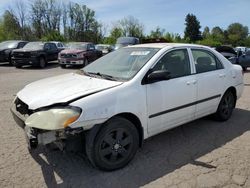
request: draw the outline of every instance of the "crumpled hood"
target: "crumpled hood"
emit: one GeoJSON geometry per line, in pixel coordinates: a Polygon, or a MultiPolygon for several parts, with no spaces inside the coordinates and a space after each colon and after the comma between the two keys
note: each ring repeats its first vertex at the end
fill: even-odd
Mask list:
{"type": "Polygon", "coordinates": [[[47,106],[52,105],[58,103],[64,103],[82,96],[84,96],[122,84],[122,82],[119,82],[90,77],[74,73],[66,74],[49,78],[43,79],[32,83],[26,86],[19,93],[18,91],[17,97],[29,106],[29,109],[34,110],[38,108],[47,106]]]}
{"type": "Polygon", "coordinates": [[[85,50],[71,49],[64,49],[66,50],[62,50],[61,53],[62,54],[76,54],[81,53],[87,51],[85,50]]]}

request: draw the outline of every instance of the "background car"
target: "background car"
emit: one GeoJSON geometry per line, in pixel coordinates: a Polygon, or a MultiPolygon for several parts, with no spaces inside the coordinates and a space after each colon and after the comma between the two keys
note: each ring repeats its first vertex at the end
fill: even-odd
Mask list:
{"type": "Polygon", "coordinates": [[[64,50],[66,48],[64,44],[62,42],[56,41],[49,41],[52,43],[56,44],[56,45],[59,50],[60,51],[64,50]]]}
{"type": "Polygon", "coordinates": [[[102,51],[102,55],[105,55],[111,52],[112,50],[113,52],[113,49],[111,45],[103,44],[99,44],[95,45],[96,50],[102,51]]]}
{"type": "Polygon", "coordinates": [[[234,57],[238,56],[237,55],[237,52],[231,47],[230,46],[226,46],[222,45],[223,46],[219,46],[214,49],[219,52],[225,57],[228,59],[234,57]]]}
{"type": "Polygon", "coordinates": [[[9,62],[10,65],[12,65],[12,61],[11,56],[13,50],[16,49],[22,48],[29,42],[25,41],[17,40],[12,40],[10,41],[5,41],[0,43],[0,62],[9,62]]]}
{"type": "Polygon", "coordinates": [[[22,67],[24,65],[30,65],[42,68],[44,68],[50,60],[51,61],[57,60],[59,51],[55,44],[56,43],[48,42],[43,42],[37,41],[39,42],[29,42],[24,48],[20,49],[13,50],[12,55],[12,60],[14,65],[18,68],[22,67]]]}
{"type": "Polygon", "coordinates": [[[58,61],[60,65],[62,68],[66,68],[67,65],[76,66],[85,66],[89,64],[91,62],[97,59],[102,56],[102,52],[98,50],[96,50],[94,44],[89,42],[74,42],[72,43],[68,43],[66,49],[60,52],[58,56],[58,61]]]}
{"type": "Polygon", "coordinates": [[[139,44],[139,38],[133,37],[119,37],[116,42],[115,46],[115,50],[119,49],[123,47],[127,47],[126,46],[139,44]]]}

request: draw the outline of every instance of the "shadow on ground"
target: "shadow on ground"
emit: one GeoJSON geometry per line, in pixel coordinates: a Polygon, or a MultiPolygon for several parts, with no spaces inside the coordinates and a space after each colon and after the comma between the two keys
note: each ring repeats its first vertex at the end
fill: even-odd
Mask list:
{"type": "Polygon", "coordinates": [[[104,172],[94,169],[87,160],[77,154],[69,153],[65,153],[58,151],[49,151],[44,148],[41,149],[32,154],[33,158],[40,164],[47,187],[110,187],[137,187],[142,186],[163,176],[189,163],[207,168],[214,168],[212,165],[200,162],[196,159],[224,145],[228,142],[238,137],[244,133],[250,130],[250,111],[240,109],[236,109],[231,119],[226,122],[216,122],[208,118],[203,118],[168,131],[148,139],[132,161],[128,166],[120,170],[112,172],[104,172]]]}

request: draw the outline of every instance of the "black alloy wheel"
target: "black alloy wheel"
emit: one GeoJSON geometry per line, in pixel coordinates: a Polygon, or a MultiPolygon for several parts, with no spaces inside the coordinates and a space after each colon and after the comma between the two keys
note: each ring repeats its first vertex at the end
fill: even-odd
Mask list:
{"type": "Polygon", "coordinates": [[[231,117],[233,110],[235,106],[235,101],[236,101],[235,97],[231,91],[227,91],[222,98],[218,107],[216,114],[217,119],[221,121],[225,121],[229,119],[231,117]]]}
{"type": "Polygon", "coordinates": [[[93,165],[103,170],[109,171],[118,169],[124,167],[134,156],[138,148],[139,144],[139,139],[138,132],[135,126],[131,122],[126,119],[119,117],[115,117],[103,125],[103,126],[97,135],[94,142],[93,147],[89,147],[89,145],[86,145],[86,150],[88,157],[93,165]]]}

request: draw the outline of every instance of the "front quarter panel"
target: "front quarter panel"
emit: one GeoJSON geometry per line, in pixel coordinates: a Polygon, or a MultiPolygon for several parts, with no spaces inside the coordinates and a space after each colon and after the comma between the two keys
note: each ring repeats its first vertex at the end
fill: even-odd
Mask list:
{"type": "MultiPolygon", "coordinates": [[[[140,85],[135,83],[131,83],[127,82],[119,86],[88,96],[78,100],[69,105],[80,107],[82,109],[82,113],[78,120],[69,127],[73,128],[82,127],[86,130],[92,128],[95,124],[99,124],[103,123],[112,117],[119,114],[124,113],[131,113],[137,116],[141,122],[142,125],[145,126],[147,125],[146,120],[146,113],[147,115],[146,106],[146,95],[145,88],[140,85]]],[[[145,127],[144,130],[148,130],[145,127]]]]}

